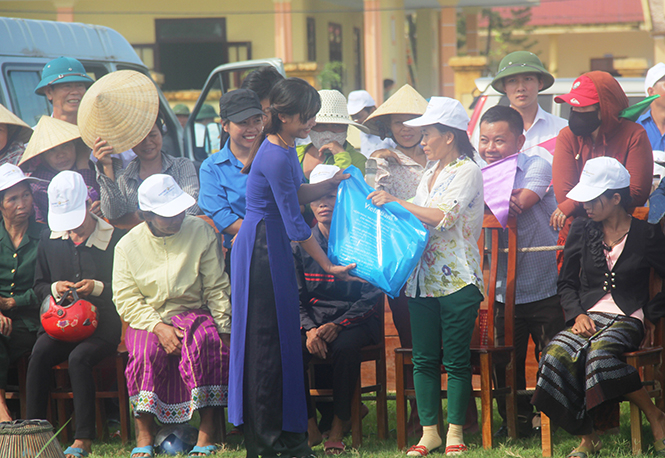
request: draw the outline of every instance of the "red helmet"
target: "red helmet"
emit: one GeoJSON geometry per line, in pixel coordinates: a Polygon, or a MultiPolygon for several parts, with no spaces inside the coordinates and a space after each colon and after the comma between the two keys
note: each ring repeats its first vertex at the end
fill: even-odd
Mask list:
{"type": "Polygon", "coordinates": [[[75,288],[70,288],[68,292],[57,302],[50,294],[43,302],[41,308],[41,322],[44,329],[48,335],[58,340],[68,342],[79,342],[91,336],[95,331],[98,325],[97,314],[96,308],[92,303],[78,298],[75,288]],[[70,295],[72,296],[72,302],[68,305],[63,305],[70,295]]]}

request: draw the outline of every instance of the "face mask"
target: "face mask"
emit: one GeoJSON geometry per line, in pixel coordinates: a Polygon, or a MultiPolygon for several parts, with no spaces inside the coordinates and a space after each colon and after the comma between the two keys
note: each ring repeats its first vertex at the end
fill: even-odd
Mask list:
{"type": "Polygon", "coordinates": [[[318,132],[312,129],[309,134],[313,144],[316,149],[319,150],[325,145],[334,141],[336,141],[343,147],[345,140],[346,142],[347,134],[346,132],[339,133],[335,133],[328,131],[318,132]]]}
{"type": "Polygon", "coordinates": [[[598,116],[598,111],[596,110],[589,112],[583,112],[571,111],[569,118],[569,126],[572,132],[577,136],[590,136],[592,132],[596,130],[601,125],[601,121],[598,116]]]}

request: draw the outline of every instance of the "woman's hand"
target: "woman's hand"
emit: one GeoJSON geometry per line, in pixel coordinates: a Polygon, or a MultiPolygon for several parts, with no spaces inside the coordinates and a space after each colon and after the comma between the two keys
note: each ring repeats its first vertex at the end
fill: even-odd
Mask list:
{"type": "Polygon", "coordinates": [[[184,336],[183,332],[179,329],[164,323],[159,323],[154,327],[153,332],[158,338],[161,345],[168,355],[180,355],[182,346],[181,340],[184,336]]]}
{"type": "Polygon", "coordinates": [[[344,171],[340,170],[336,172],[334,176],[327,180],[325,182],[329,185],[331,190],[336,190],[340,183],[344,180],[348,179],[351,175],[347,173],[343,173],[343,172],[344,171]]]}
{"type": "Polygon", "coordinates": [[[595,325],[592,319],[588,315],[584,314],[580,314],[575,318],[575,322],[571,330],[575,334],[587,338],[591,337],[596,331],[595,325]]]}
{"type": "Polygon", "coordinates": [[[56,292],[60,297],[64,296],[68,293],[69,289],[73,287],[76,288],[75,283],[67,281],[57,281],[55,287],[56,292]]]}
{"type": "Polygon", "coordinates": [[[330,152],[334,155],[345,151],[343,147],[337,141],[333,141],[324,145],[319,149],[319,154],[323,154],[326,150],[330,152]]]}
{"type": "Polygon", "coordinates": [[[0,310],[4,311],[8,311],[16,307],[16,302],[14,298],[0,298],[0,310]]]}
{"type": "Polygon", "coordinates": [[[306,332],[307,339],[306,343],[306,347],[310,354],[314,355],[321,359],[325,359],[327,354],[327,344],[321,338],[318,334],[317,328],[313,328],[306,332]]]}
{"type": "Polygon", "coordinates": [[[640,345],[640,349],[653,347],[654,345],[655,325],[648,320],[646,318],[644,321],[645,333],[644,337],[640,345]]]}
{"type": "Polygon", "coordinates": [[[73,287],[76,288],[77,294],[81,297],[86,297],[90,295],[94,289],[95,281],[88,279],[84,279],[79,282],[74,284],[73,287]]]}
{"type": "Polygon", "coordinates": [[[374,191],[368,195],[367,200],[371,200],[372,204],[378,206],[382,206],[387,203],[397,201],[398,199],[385,191],[374,191]]]}
{"type": "Polygon", "coordinates": [[[375,151],[369,156],[372,158],[393,159],[397,164],[401,165],[401,161],[398,155],[394,152],[388,149],[380,149],[375,151]]]}
{"type": "Polygon", "coordinates": [[[108,145],[107,141],[103,140],[99,137],[97,137],[93,146],[92,153],[95,158],[104,166],[112,165],[112,160],[110,155],[113,154],[113,147],[108,145]]]}
{"type": "Polygon", "coordinates": [[[351,281],[366,282],[358,277],[351,276],[348,272],[356,267],[356,263],[353,263],[345,266],[336,265],[332,264],[326,269],[326,272],[333,275],[337,278],[342,281],[351,281]]]}
{"type": "Polygon", "coordinates": [[[4,315],[0,314],[0,334],[6,337],[10,337],[12,330],[12,320],[4,315]]]}
{"type": "Polygon", "coordinates": [[[91,203],[90,212],[91,212],[96,216],[103,219],[103,215],[101,209],[101,201],[98,200],[91,203]]]}
{"type": "Polygon", "coordinates": [[[564,227],[566,220],[566,215],[557,207],[550,217],[550,226],[556,230],[560,230],[564,227]]]}

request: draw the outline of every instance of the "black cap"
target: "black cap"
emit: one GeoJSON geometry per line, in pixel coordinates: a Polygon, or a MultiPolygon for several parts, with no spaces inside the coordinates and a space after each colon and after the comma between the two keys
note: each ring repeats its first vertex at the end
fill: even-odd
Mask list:
{"type": "Polygon", "coordinates": [[[253,91],[246,89],[238,89],[225,93],[220,99],[220,116],[223,121],[240,122],[250,117],[260,114],[264,114],[258,95],[253,91]]]}

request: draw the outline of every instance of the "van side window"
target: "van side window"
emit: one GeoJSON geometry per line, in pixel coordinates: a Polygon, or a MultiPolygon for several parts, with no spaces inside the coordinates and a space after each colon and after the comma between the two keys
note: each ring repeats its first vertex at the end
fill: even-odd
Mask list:
{"type": "Polygon", "coordinates": [[[9,90],[13,112],[31,126],[35,126],[42,115],[49,115],[52,111],[46,97],[35,94],[34,90],[41,79],[38,71],[11,70],[8,72],[9,90]]]}

